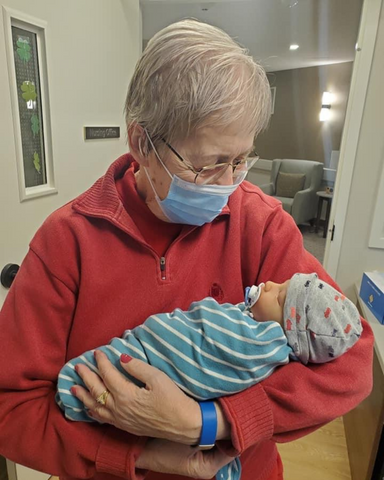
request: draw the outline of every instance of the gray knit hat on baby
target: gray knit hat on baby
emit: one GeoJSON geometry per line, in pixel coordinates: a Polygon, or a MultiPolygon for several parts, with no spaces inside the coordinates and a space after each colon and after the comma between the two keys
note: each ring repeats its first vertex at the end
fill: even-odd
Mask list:
{"type": "Polygon", "coordinates": [[[342,294],[326,283],[318,279],[317,273],[303,274],[298,273],[291,278],[288,289],[284,309],[284,328],[290,345],[293,349],[295,356],[303,363],[324,363],[332,360],[340,356],[353,346],[361,335],[362,327],[359,314],[354,304],[342,294]]]}

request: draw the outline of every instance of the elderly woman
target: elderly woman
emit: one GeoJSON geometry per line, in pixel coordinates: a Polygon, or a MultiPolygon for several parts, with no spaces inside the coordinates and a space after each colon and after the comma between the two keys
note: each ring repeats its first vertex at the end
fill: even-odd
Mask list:
{"type": "Polygon", "coordinates": [[[277,202],[243,179],[255,161],[251,154],[255,137],[268,123],[270,108],[269,86],[264,70],[221,30],[195,21],[184,21],[166,27],[151,40],[137,66],[127,94],[126,115],[130,154],[121,156],[89,190],[51,215],[35,236],[1,312],[0,353],[3,367],[0,371],[0,454],[38,470],[59,475],[62,480],[86,479],[111,480],[118,477],[135,480],[147,475],[148,480],[187,477],[210,478],[236,455],[242,455],[243,480],[269,480],[282,478],[282,467],[275,443],[295,440],[353,408],[370,393],[373,338],[366,321],[361,339],[347,354],[328,364],[307,366],[294,362],[279,369],[268,379],[240,393],[221,398],[213,404],[217,419],[216,447],[203,452],[195,445],[204,444],[202,433],[209,423],[197,402],[183,393],[165,374],[139,360],[123,357],[121,363],[128,373],[146,385],[143,389],[122,377],[101,352],[96,352],[100,378],[83,365],[77,369],[89,390],[77,387],[74,393],[103,425],[67,421],[55,402],[56,376],[65,362],[142,323],[151,313],[187,308],[192,301],[211,296],[220,302],[241,302],[245,286],[269,280],[280,282],[296,272],[315,272],[327,282],[333,283],[319,263],[304,249],[298,228],[277,202]]]}

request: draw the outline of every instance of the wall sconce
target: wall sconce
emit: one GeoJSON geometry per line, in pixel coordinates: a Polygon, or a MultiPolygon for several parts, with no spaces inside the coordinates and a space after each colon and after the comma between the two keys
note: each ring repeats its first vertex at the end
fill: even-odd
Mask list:
{"type": "Polygon", "coordinates": [[[331,105],[333,97],[331,93],[329,92],[324,92],[322,98],[322,105],[320,115],[319,117],[321,122],[327,121],[329,120],[331,115],[330,114],[331,105]]]}

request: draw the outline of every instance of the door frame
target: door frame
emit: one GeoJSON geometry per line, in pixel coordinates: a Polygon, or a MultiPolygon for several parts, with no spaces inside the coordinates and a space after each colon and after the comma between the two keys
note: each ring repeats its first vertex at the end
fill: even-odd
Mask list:
{"type": "Polygon", "coordinates": [[[357,152],[368,87],[379,24],[381,11],[383,7],[383,0],[365,0],[362,9],[358,39],[356,45],[356,54],[354,64],[343,132],[340,149],[340,156],[338,170],[334,189],[334,193],[327,236],[323,266],[333,279],[337,277],[341,246],[344,232],[346,215],[350,196],[350,192],[357,152]]]}

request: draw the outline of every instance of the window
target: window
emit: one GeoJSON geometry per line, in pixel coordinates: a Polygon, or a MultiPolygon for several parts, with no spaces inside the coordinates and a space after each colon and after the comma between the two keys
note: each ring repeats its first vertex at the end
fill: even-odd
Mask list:
{"type": "Polygon", "coordinates": [[[31,18],[7,8],[3,7],[7,25],[5,29],[7,44],[8,65],[11,93],[19,183],[20,201],[39,196],[57,192],[54,186],[49,104],[48,97],[48,88],[47,69],[45,49],[45,32],[46,24],[39,20],[31,18]]]}

